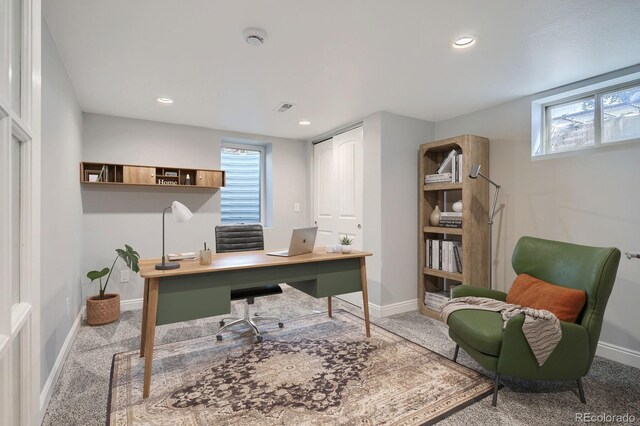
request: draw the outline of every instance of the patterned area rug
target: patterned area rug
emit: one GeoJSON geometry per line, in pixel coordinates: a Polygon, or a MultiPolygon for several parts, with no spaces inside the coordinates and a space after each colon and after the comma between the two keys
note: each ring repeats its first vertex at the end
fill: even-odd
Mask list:
{"type": "Polygon", "coordinates": [[[331,424],[388,425],[410,425],[431,424],[491,393],[492,381],[487,377],[372,324],[371,338],[365,338],[363,320],[339,309],[331,319],[325,313],[307,316],[288,321],[283,329],[266,325],[263,343],[254,343],[252,335],[239,327],[239,331],[226,333],[223,341],[217,342],[213,336],[155,347],[150,398],[142,400],[142,390],[144,359],[139,357],[139,351],[116,354],[113,362],[107,424],[112,425],[327,425],[331,424]]]}

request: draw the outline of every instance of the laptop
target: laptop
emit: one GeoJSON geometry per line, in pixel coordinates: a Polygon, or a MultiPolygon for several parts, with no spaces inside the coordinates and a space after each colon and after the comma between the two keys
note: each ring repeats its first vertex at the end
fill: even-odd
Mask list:
{"type": "Polygon", "coordinates": [[[318,227],[311,227],[309,228],[294,228],[292,235],[289,250],[266,253],[268,255],[275,256],[288,257],[295,256],[312,252],[314,247],[318,227]]]}

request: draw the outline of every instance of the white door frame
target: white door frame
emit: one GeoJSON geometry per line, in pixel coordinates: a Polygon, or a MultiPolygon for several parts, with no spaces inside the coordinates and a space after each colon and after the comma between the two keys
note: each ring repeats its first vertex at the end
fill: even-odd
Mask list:
{"type": "Polygon", "coordinates": [[[0,210],[0,230],[2,235],[11,236],[13,227],[20,226],[20,250],[16,254],[12,249],[11,237],[0,241],[0,291],[3,296],[0,300],[0,424],[15,425],[32,425],[41,422],[39,398],[40,387],[40,221],[41,161],[40,157],[41,89],[41,0],[21,0],[21,53],[20,74],[11,78],[20,78],[20,111],[13,111],[10,77],[13,44],[12,17],[13,0],[0,0],[0,200],[7,208],[0,210]],[[20,224],[13,223],[11,215],[12,192],[11,169],[13,136],[21,142],[20,211],[20,224]],[[12,306],[12,260],[16,255],[20,257],[20,302],[12,306]],[[19,370],[15,372],[13,356],[13,348],[20,348],[19,370]],[[19,391],[17,395],[11,391],[13,382],[19,383],[19,391]],[[13,407],[16,397],[20,405],[16,411],[13,407]]]}

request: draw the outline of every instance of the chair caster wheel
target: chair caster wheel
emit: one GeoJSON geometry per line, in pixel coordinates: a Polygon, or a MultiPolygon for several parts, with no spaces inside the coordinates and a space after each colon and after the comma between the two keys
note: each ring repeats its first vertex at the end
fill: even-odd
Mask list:
{"type": "Polygon", "coordinates": [[[256,337],[256,341],[257,343],[261,343],[263,341],[263,337],[259,335],[257,336],[256,337]]]}
{"type": "Polygon", "coordinates": [[[217,342],[218,341],[222,341],[222,336],[220,335],[216,335],[217,342]]]}
{"type": "Polygon", "coordinates": [[[225,321],[223,320],[219,321],[220,328],[221,327],[225,325],[225,321]]]}
{"type": "Polygon", "coordinates": [[[278,323],[279,328],[283,328],[284,326],[285,325],[281,322],[278,323]]]}

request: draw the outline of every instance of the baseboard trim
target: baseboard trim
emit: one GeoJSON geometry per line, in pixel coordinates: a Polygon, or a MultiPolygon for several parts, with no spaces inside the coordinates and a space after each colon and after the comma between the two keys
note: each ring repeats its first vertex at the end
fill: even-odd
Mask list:
{"type": "Polygon", "coordinates": [[[82,312],[77,315],[77,316],[63,344],[52,369],[44,385],[40,395],[40,411],[38,424],[41,424],[52,395],[53,390],[58,379],[71,348],[79,330],[82,320],[82,312]]]}
{"type": "Polygon", "coordinates": [[[640,352],[612,344],[600,341],[598,344],[596,354],[605,358],[638,368],[640,368],[640,352]]]}
{"type": "Polygon", "coordinates": [[[133,299],[125,300],[121,301],[120,305],[121,307],[121,311],[126,311],[137,310],[142,309],[143,305],[143,301],[142,297],[137,299],[133,299]]]}
{"type": "MultiPolygon", "coordinates": [[[[126,311],[137,310],[142,309],[143,305],[143,301],[142,297],[137,299],[121,300],[120,307],[121,311],[126,311]]],[[[86,305],[83,305],[81,311],[82,318],[85,319],[86,317],[86,305]]]]}
{"type": "Polygon", "coordinates": [[[414,311],[418,309],[417,299],[409,300],[391,304],[381,306],[371,303],[369,303],[370,314],[375,318],[381,318],[386,317],[397,314],[414,311]]]}

